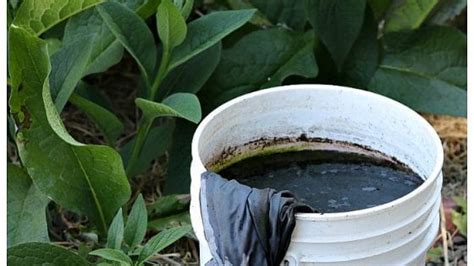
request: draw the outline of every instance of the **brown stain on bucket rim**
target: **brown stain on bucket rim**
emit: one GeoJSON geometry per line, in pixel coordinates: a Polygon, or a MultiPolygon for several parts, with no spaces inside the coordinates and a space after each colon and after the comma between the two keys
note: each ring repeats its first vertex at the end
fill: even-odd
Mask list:
{"type": "Polygon", "coordinates": [[[248,142],[242,145],[225,147],[220,153],[209,161],[206,165],[207,169],[217,172],[233,164],[250,157],[275,153],[280,153],[292,151],[296,151],[322,149],[335,149],[343,151],[361,153],[389,161],[390,162],[403,168],[410,168],[404,163],[403,163],[396,158],[383,153],[368,146],[349,142],[317,137],[308,137],[306,133],[302,133],[297,137],[262,137],[248,142]]]}

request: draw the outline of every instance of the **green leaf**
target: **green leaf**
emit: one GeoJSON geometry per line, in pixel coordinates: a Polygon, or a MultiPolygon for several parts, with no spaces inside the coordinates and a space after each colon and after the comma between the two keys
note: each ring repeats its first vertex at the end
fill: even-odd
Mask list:
{"type": "Polygon", "coordinates": [[[112,2],[116,2],[122,4],[122,5],[127,7],[132,10],[136,10],[143,5],[144,5],[147,0],[112,0],[112,2]]]}
{"type": "Polygon", "coordinates": [[[321,40],[329,51],[339,71],[340,70],[362,27],[366,2],[366,0],[305,0],[306,12],[306,16],[313,27],[317,35],[321,40]]]}
{"type": "Polygon", "coordinates": [[[240,10],[236,11],[220,11],[212,13],[195,20],[188,24],[188,29],[186,37],[183,43],[175,49],[171,58],[168,69],[171,70],[190,59],[198,54],[214,45],[227,35],[244,25],[252,16],[255,12],[255,10],[240,10]]]}
{"type": "Polygon", "coordinates": [[[460,196],[457,196],[453,197],[453,201],[457,204],[456,205],[460,207],[462,212],[466,213],[467,211],[467,202],[466,198],[460,196]]]}
{"type": "MultiPolygon", "coordinates": [[[[68,20],[64,32],[64,37],[63,41],[67,43],[86,36],[90,37],[93,41],[91,58],[88,69],[84,75],[103,72],[111,66],[119,62],[123,54],[123,47],[108,28],[108,27],[101,17],[96,8],[92,8],[77,15],[68,20]]],[[[122,3],[122,5],[132,10],[135,10],[144,5],[145,0],[115,0],[114,2],[122,3]]],[[[156,11],[156,6],[154,10],[156,11]]]]}
{"type": "Polygon", "coordinates": [[[7,238],[7,245],[8,247],[20,244],[26,242],[49,242],[46,218],[46,207],[49,201],[45,195],[41,194],[35,186],[25,170],[13,164],[9,163],[7,166],[7,224],[8,231],[7,238]]]}
{"type": "Polygon", "coordinates": [[[443,25],[452,20],[456,17],[466,8],[467,4],[467,0],[445,0],[439,2],[437,6],[431,12],[427,21],[431,24],[443,25]]]}
{"type": "Polygon", "coordinates": [[[89,253],[89,254],[94,256],[98,256],[107,260],[122,263],[126,265],[132,265],[133,263],[130,257],[126,255],[123,251],[119,249],[104,248],[102,249],[95,250],[89,253]]]}
{"type": "Polygon", "coordinates": [[[140,244],[143,240],[146,233],[147,223],[148,222],[147,217],[147,212],[144,200],[142,195],[140,194],[136,200],[129,215],[125,229],[124,242],[131,248],[132,248],[140,244]]]}
{"type": "Polygon", "coordinates": [[[380,50],[377,38],[377,32],[378,26],[369,10],[366,10],[366,14],[363,26],[361,32],[353,46],[342,68],[341,75],[339,79],[342,84],[358,88],[365,89],[372,78],[378,66],[380,50]]]}
{"type": "Polygon", "coordinates": [[[8,0],[8,2],[13,9],[16,9],[18,6],[18,4],[20,0],[8,0]]]}
{"type": "Polygon", "coordinates": [[[13,118],[9,111],[8,113],[7,118],[8,140],[13,142],[13,144],[15,144],[15,140],[16,138],[15,134],[16,132],[15,123],[13,118]]]}
{"type": "Polygon", "coordinates": [[[112,112],[115,111],[113,110],[111,101],[104,92],[104,91],[83,81],[80,81],[77,86],[75,90],[75,94],[79,95],[79,96],[88,100],[112,112]]]}
{"type": "Polygon", "coordinates": [[[454,202],[459,206],[460,210],[459,212],[454,210],[452,210],[451,214],[453,223],[459,231],[464,237],[467,237],[467,202],[466,198],[458,196],[457,197],[453,197],[454,202]]]}
{"type": "Polygon", "coordinates": [[[374,17],[377,21],[381,19],[385,14],[385,13],[390,6],[392,0],[368,0],[367,2],[372,10],[374,17]]]}
{"type": "Polygon", "coordinates": [[[90,57],[92,44],[90,38],[83,38],[64,46],[51,57],[51,64],[50,83],[51,95],[55,103],[55,105],[59,113],[61,112],[68,101],[86,69],[90,57]]]}
{"type": "Polygon", "coordinates": [[[17,142],[20,158],[32,179],[40,190],[58,203],[71,210],[87,215],[100,231],[105,233],[108,225],[119,208],[129,199],[131,191],[120,157],[115,150],[107,146],[95,145],[86,145],[78,142],[69,135],[63,125],[50,96],[48,76],[50,66],[46,43],[20,28],[11,27],[9,37],[9,62],[10,72],[14,85],[11,98],[11,112],[18,117],[22,109],[24,120],[16,119],[19,130],[17,134],[17,142]]]}
{"type": "Polygon", "coordinates": [[[201,119],[201,110],[198,98],[194,94],[186,93],[176,93],[164,99],[162,103],[158,103],[140,98],[136,98],[135,102],[142,111],[144,116],[148,119],[152,120],[158,117],[164,117],[168,116],[175,117],[179,117],[198,124],[201,119]]]}
{"type": "Polygon", "coordinates": [[[435,26],[424,28],[413,32],[389,34],[386,38],[386,52],[382,61],[368,87],[372,91],[384,95],[401,102],[418,111],[459,116],[465,116],[466,112],[467,58],[466,54],[467,49],[466,36],[453,28],[435,26]]]}
{"type": "Polygon", "coordinates": [[[211,106],[216,106],[229,99],[251,91],[278,85],[280,85],[285,78],[291,75],[296,75],[306,77],[315,77],[319,71],[313,54],[314,36],[311,32],[305,34],[277,28],[268,30],[263,30],[255,31],[247,35],[242,38],[230,48],[223,51],[220,62],[215,71],[201,92],[203,95],[202,99],[208,100],[211,106]]]}
{"type": "Polygon", "coordinates": [[[442,263],[441,259],[443,256],[443,248],[440,246],[436,246],[438,247],[433,247],[428,250],[427,255],[427,259],[429,262],[438,263],[442,263]]]}
{"type": "Polygon", "coordinates": [[[300,44],[304,42],[304,46],[300,50],[295,52],[286,62],[282,62],[280,66],[276,70],[275,68],[273,73],[267,77],[267,81],[261,85],[261,88],[265,88],[280,85],[284,80],[286,78],[292,75],[298,75],[306,77],[315,77],[318,72],[318,68],[313,55],[314,39],[312,35],[307,34],[299,38],[295,38],[300,40],[300,44]]]}
{"type": "Polygon", "coordinates": [[[105,138],[111,147],[115,146],[116,139],[123,133],[124,127],[122,123],[113,113],[97,104],[82,97],[77,94],[73,94],[69,100],[73,105],[85,112],[88,116],[94,122],[104,135],[105,138]]]}
{"type": "Polygon", "coordinates": [[[7,249],[7,264],[11,266],[38,265],[57,265],[80,266],[92,265],[77,254],[62,247],[51,244],[30,242],[22,244],[7,249]]]}
{"type": "MultiPolygon", "coordinates": [[[[62,40],[64,32],[64,29],[67,22],[70,18],[69,18],[66,20],[62,21],[59,23],[55,25],[47,31],[43,33],[39,36],[36,36],[44,39],[49,39],[53,38],[57,39],[62,40]]],[[[91,8],[80,12],[85,12],[88,10],[93,9],[93,7],[91,8]]]]}
{"type": "Polygon", "coordinates": [[[192,11],[194,6],[194,0],[186,0],[183,6],[180,11],[185,20],[188,19],[188,18],[192,11]]]}
{"type": "Polygon", "coordinates": [[[156,64],[157,52],[153,36],[151,32],[144,21],[132,11],[117,3],[109,2],[96,7],[109,29],[136,61],[138,64],[140,69],[146,80],[149,80],[153,73],[156,64]]]}
{"type": "Polygon", "coordinates": [[[103,72],[111,66],[119,62],[123,54],[123,47],[119,41],[114,36],[100,16],[95,7],[94,9],[87,10],[69,19],[65,27],[63,41],[65,45],[73,42],[79,39],[88,38],[92,41],[92,45],[89,63],[85,72],[84,75],[103,72]]]}
{"type": "Polygon", "coordinates": [[[9,44],[8,49],[9,60],[8,65],[12,87],[10,102],[11,111],[15,113],[20,112],[20,108],[16,100],[22,100],[23,93],[21,96],[18,90],[21,84],[27,87],[31,87],[42,88],[44,83],[44,78],[49,74],[50,68],[49,60],[47,57],[47,43],[33,37],[22,29],[12,25],[9,32],[9,44]],[[37,52],[36,53],[25,50],[26,49],[30,49],[37,52]],[[23,49],[19,49],[20,45],[23,49]],[[24,59],[24,62],[19,61],[24,59]],[[16,61],[13,59],[20,59],[16,61]]]}
{"type": "Polygon", "coordinates": [[[459,231],[463,236],[467,237],[467,216],[465,213],[463,214],[453,210],[451,213],[453,223],[459,231]]]}
{"type": "MultiPolygon", "coordinates": [[[[249,21],[251,23],[255,25],[263,27],[268,26],[273,26],[272,22],[259,10],[257,10],[249,21]]],[[[255,7],[251,2],[250,4],[250,0],[226,0],[227,4],[234,10],[249,9],[255,9],[255,7]]]]}
{"type": "Polygon", "coordinates": [[[54,54],[56,52],[61,49],[62,45],[62,41],[58,39],[54,38],[49,38],[44,40],[48,43],[48,52],[50,56],[54,54]]]}
{"type": "MultiPolygon", "coordinates": [[[[241,85],[243,86],[238,86],[224,91],[216,95],[212,99],[208,99],[208,102],[205,102],[206,106],[210,106],[214,108],[234,98],[254,91],[259,90],[259,88],[253,85],[241,85]]],[[[209,96],[202,96],[205,97],[211,97],[209,96]]],[[[209,112],[213,109],[207,111],[209,111],[209,112]]]]}
{"type": "Polygon", "coordinates": [[[196,125],[190,122],[183,120],[177,120],[175,129],[172,135],[172,144],[169,153],[169,161],[164,189],[164,194],[168,195],[170,194],[185,193],[189,193],[190,183],[191,183],[190,170],[192,157],[191,154],[191,144],[192,138],[196,129],[196,125]]]}
{"type": "Polygon", "coordinates": [[[13,24],[17,26],[25,29],[31,33],[38,36],[60,22],[84,10],[103,2],[103,0],[65,0],[61,1],[53,0],[24,0],[16,14],[13,24]]]}
{"type": "Polygon", "coordinates": [[[161,2],[161,0],[146,0],[144,4],[139,7],[136,12],[139,16],[145,19],[151,16],[156,12],[158,7],[161,2]]]}
{"type": "Polygon", "coordinates": [[[385,17],[385,24],[384,29],[385,33],[406,30],[410,30],[417,29],[423,22],[430,12],[434,7],[439,0],[394,0],[389,8],[385,17]]]}
{"type": "Polygon", "coordinates": [[[12,12],[13,14],[12,8],[9,4],[7,7],[7,29],[9,28],[13,20],[13,16],[12,12]]]}
{"type": "Polygon", "coordinates": [[[186,36],[187,30],[186,22],[177,7],[169,0],[162,0],[158,8],[156,15],[157,27],[159,36],[164,48],[164,52],[168,52],[183,42],[186,36]]]}
{"type": "Polygon", "coordinates": [[[292,29],[302,31],[306,23],[306,19],[304,15],[304,1],[282,0],[267,1],[265,0],[251,0],[250,2],[270,20],[274,24],[283,24],[292,29]]]}
{"type": "Polygon", "coordinates": [[[109,248],[114,249],[120,249],[121,247],[124,236],[124,228],[123,215],[122,208],[119,209],[119,210],[112,221],[107,234],[107,242],[106,246],[109,248]]]}
{"type": "MultiPolygon", "coordinates": [[[[152,161],[165,154],[171,141],[174,125],[170,123],[165,123],[153,128],[152,128],[148,134],[137,162],[129,171],[129,176],[135,176],[146,171],[146,170],[150,168],[152,161]]],[[[132,140],[122,147],[121,154],[125,165],[128,165],[132,151],[133,146],[135,142],[136,138],[133,138],[132,140]]]]}
{"type": "Polygon", "coordinates": [[[178,227],[166,230],[161,232],[152,238],[146,243],[137,260],[138,264],[145,262],[148,259],[155,254],[159,252],[163,249],[175,242],[184,236],[192,230],[191,226],[181,226],[183,227],[178,227]]]}
{"type": "Polygon", "coordinates": [[[189,194],[183,194],[181,195],[170,195],[161,197],[151,205],[148,205],[148,212],[150,217],[163,217],[178,213],[187,210],[190,202],[190,198],[189,194]]]}
{"type": "Polygon", "coordinates": [[[189,225],[191,225],[190,214],[189,216],[189,211],[185,211],[178,214],[168,216],[155,219],[149,222],[148,225],[149,228],[158,231],[160,231],[180,226],[189,225]]]}
{"type": "Polygon", "coordinates": [[[162,95],[166,96],[171,93],[183,92],[196,93],[200,90],[216,68],[221,56],[221,42],[218,42],[217,44],[207,49],[183,64],[177,67],[168,74],[162,83],[158,92],[159,96],[155,99],[161,99],[162,95]],[[188,74],[192,72],[192,76],[188,74]]]}

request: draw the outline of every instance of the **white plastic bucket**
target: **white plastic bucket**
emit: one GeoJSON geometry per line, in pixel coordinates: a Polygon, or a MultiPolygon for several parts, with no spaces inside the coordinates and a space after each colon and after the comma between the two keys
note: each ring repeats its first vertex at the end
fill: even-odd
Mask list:
{"type": "Polygon", "coordinates": [[[239,97],[224,104],[208,115],[202,122],[195,133],[192,144],[191,189],[191,218],[194,231],[200,242],[200,258],[202,266],[212,258],[204,235],[199,202],[200,176],[206,169],[219,167],[232,162],[269,149],[285,149],[289,147],[301,149],[347,149],[343,142],[358,144],[383,153],[407,165],[425,179],[424,183],[409,194],[388,203],[370,208],[348,212],[318,214],[296,213],[296,224],[285,259],[289,265],[424,265],[426,252],[437,235],[439,224],[438,210],[441,198],[443,150],[439,137],[431,126],[418,114],[405,106],[388,98],[365,91],[345,87],[325,85],[291,85],[262,90],[239,97]],[[305,142],[306,137],[336,140],[336,144],[305,142]],[[262,139],[275,139],[272,145],[262,145],[262,139]],[[292,140],[284,142],[277,139],[292,140]]]}

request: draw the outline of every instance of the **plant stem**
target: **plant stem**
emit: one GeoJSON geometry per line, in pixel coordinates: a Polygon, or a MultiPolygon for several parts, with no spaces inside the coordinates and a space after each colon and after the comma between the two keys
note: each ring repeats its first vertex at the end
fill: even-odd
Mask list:
{"type": "Polygon", "coordinates": [[[157,91],[167,71],[169,60],[169,52],[170,52],[168,48],[164,47],[163,50],[163,54],[162,56],[158,73],[151,87],[150,92],[150,96],[149,100],[154,101],[155,96],[157,91]]]}
{"type": "MultiPolygon", "coordinates": [[[[138,124],[137,136],[135,142],[133,146],[132,154],[129,161],[127,165],[126,172],[129,179],[132,170],[136,163],[140,154],[145,141],[152,124],[153,120],[143,117],[138,124]]],[[[163,52],[158,73],[149,91],[148,100],[154,101],[155,96],[162,81],[167,72],[167,66],[168,68],[170,50],[166,47],[163,47],[163,52]]]]}
{"type": "Polygon", "coordinates": [[[138,127],[138,129],[135,141],[133,147],[132,154],[126,168],[126,173],[129,178],[132,170],[137,162],[138,159],[147,136],[152,124],[152,120],[143,117],[140,121],[138,127]]]}

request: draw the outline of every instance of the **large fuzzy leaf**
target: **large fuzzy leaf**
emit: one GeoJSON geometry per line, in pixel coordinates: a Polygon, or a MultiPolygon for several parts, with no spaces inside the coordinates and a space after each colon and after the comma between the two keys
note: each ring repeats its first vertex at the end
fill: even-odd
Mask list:
{"type": "MultiPolygon", "coordinates": [[[[86,37],[92,39],[92,49],[89,63],[86,71],[84,75],[103,72],[111,66],[119,62],[123,54],[123,46],[115,37],[109,29],[98,12],[96,8],[91,8],[74,16],[67,21],[64,32],[63,42],[66,44],[73,42],[78,39],[86,37]]],[[[142,6],[145,0],[114,0],[131,10],[135,10],[142,6]]]]}
{"type": "Polygon", "coordinates": [[[95,8],[87,10],[69,19],[65,27],[63,41],[64,45],[75,42],[77,39],[88,38],[92,40],[92,45],[89,63],[85,72],[84,75],[95,73],[99,73],[118,63],[122,57],[123,53],[123,47],[111,32],[95,8]]]}
{"type": "Polygon", "coordinates": [[[452,28],[434,26],[407,33],[390,34],[387,38],[385,47],[386,53],[374,76],[369,85],[370,90],[387,96],[403,103],[418,111],[440,114],[447,114],[459,116],[466,116],[467,57],[467,45],[465,35],[452,28]]]}
{"type": "Polygon", "coordinates": [[[313,53],[314,35],[310,32],[305,34],[293,32],[286,30],[275,28],[275,29],[255,31],[245,36],[241,39],[232,47],[223,51],[221,60],[202,92],[205,99],[215,106],[227,100],[248,92],[263,88],[280,85],[285,78],[291,75],[297,75],[305,77],[316,77],[318,70],[313,53]]]}
{"type": "Polygon", "coordinates": [[[174,68],[187,61],[198,54],[214,45],[223,38],[243,25],[249,20],[255,12],[254,8],[253,10],[222,11],[214,12],[208,15],[202,17],[189,23],[186,37],[183,43],[174,50],[168,69],[171,70],[174,68]]]}
{"type": "Polygon", "coordinates": [[[153,36],[146,24],[139,16],[129,9],[117,3],[109,2],[96,7],[109,29],[131,55],[137,62],[143,75],[144,75],[147,81],[152,76],[155,67],[157,56],[157,52],[153,36]]]}
{"type": "Polygon", "coordinates": [[[64,46],[51,56],[51,65],[50,84],[51,94],[58,112],[61,112],[72,94],[76,86],[83,76],[87,66],[91,52],[92,41],[88,38],[77,39],[76,41],[64,46]]]}
{"type": "Polygon", "coordinates": [[[178,193],[189,193],[191,180],[190,173],[191,162],[192,158],[191,153],[191,143],[193,135],[196,129],[196,125],[184,120],[178,120],[174,131],[172,135],[172,142],[169,154],[169,164],[168,166],[164,191],[166,195],[178,193]]]}
{"type": "Polygon", "coordinates": [[[68,18],[82,11],[100,3],[104,0],[64,0],[60,1],[54,0],[24,0],[17,12],[13,24],[28,30],[31,34],[39,35],[46,31],[55,25],[68,18]]]}
{"type": "Polygon", "coordinates": [[[73,139],[66,131],[57,112],[50,95],[48,76],[50,69],[49,58],[47,52],[47,43],[33,36],[23,29],[14,27],[10,29],[9,40],[9,65],[14,86],[10,101],[11,111],[17,118],[16,122],[19,129],[17,136],[17,143],[20,157],[29,174],[39,189],[58,203],[69,209],[87,215],[100,231],[106,233],[108,225],[119,208],[128,200],[131,191],[120,157],[115,150],[106,146],[82,144],[73,139]]]}
{"type": "Polygon", "coordinates": [[[372,12],[367,9],[363,27],[346,60],[343,66],[340,81],[345,85],[351,86],[363,89],[366,89],[368,84],[372,78],[379,64],[380,47],[377,37],[378,24],[373,20],[372,12]]]}
{"type": "Polygon", "coordinates": [[[92,265],[85,260],[85,259],[73,252],[62,247],[46,243],[39,243],[31,242],[12,247],[7,250],[7,261],[8,265],[13,266],[36,265],[57,265],[80,266],[85,266],[92,265]]]}
{"type": "Polygon", "coordinates": [[[167,75],[160,87],[157,99],[162,99],[163,97],[173,93],[181,92],[196,93],[200,90],[216,68],[220,60],[221,52],[221,41],[215,45],[202,52],[183,64],[177,67],[169,73],[167,75]]]}
{"type": "Polygon", "coordinates": [[[404,30],[410,30],[417,29],[423,22],[433,8],[437,4],[438,0],[394,0],[389,8],[385,17],[385,26],[384,28],[385,32],[392,32],[404,30]]]}
{"type": "Polygon", "coordinates": [[[329,51],[339,70],[342,66],[346,57],[358,36],[363,24],[366,0],[305,0],[305,9],[307,18],[313,27],[317,35],[325,45],[329,51]]]}
{"type": "Polygon", "coordinates": [[[303,30],[306,23],[306,19],[304,15],[304,1],[282,0],[266,1],[268,0],[251,0],[250,2],[270,20],[274,24],[282,24],[293,29],[298,30],[303,30]]]}
{"type": "Polygon", "coordinates": [[[32,182],[26,171],[18,166],[12,164],[8,164],[7,169],[7,225],[8,229],[7,242],[8,247],[27,242],[48,242],[48,233],[46,219],[46,206],[49,201],[46,196],[41,193],[32,182]]]}

